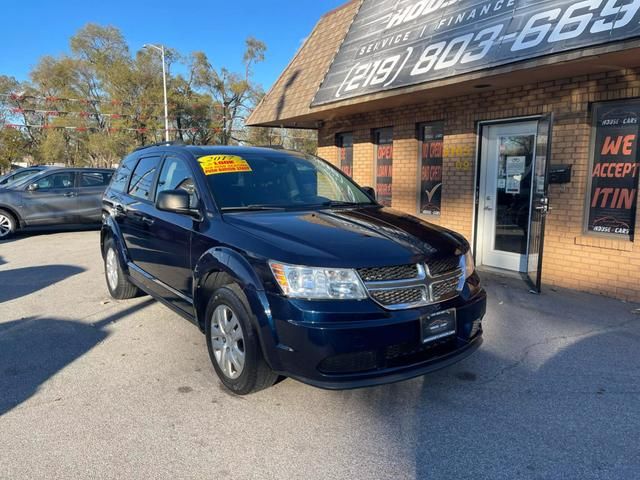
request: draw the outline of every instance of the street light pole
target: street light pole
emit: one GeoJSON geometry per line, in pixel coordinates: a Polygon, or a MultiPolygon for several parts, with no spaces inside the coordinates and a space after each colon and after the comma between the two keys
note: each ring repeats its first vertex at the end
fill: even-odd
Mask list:
{"type": "Polygon", "coordinates": [[[168,109],[167,90],[166,73],[165,50],[163,45],[158,46],[151,44],[145,44],[142,48],[152,48],[160,52],[162,61],[163,82],[164,104],[165,130],[165,141],[169,143],[169,124],[168,109]]]}

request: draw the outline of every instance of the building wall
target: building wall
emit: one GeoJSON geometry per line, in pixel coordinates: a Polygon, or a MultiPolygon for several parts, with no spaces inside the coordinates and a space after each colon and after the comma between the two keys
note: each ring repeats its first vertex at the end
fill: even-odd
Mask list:
{"type": "MultiPolygon", "coordinates": [[[[327,121],[319,133],[319,155],[337,164],[338,154],[334,139],[337,133],[350,131],[354,132],[354,179],[361,185],[374,185],[374,150],[371,138],[371,129],[394,126],[393,207],[417,215],[418,173],[418,141],[416,137],[416,124],[423,122],[443,120],[445,124],[442,212],[441,217],[423,217],[427,220],[458,231],[471,240],[473,228],[474,186],[478,122],[541,114],[553,111],[555,115],[552,163],[573,164],[572,182],[566,185],[550,185],[550,203],[553,209],[548,216],[543,265],[543,283],[594,292],[629,300],[640,301],[640,241],[637,234],[634,242],[615,240],[584,234],[583,225],[587,184],[591,126],[590,105],[594,102],[640,97],[640,69],[613,71],[479,93],[462,97],[438,100],[428,103],[327,121]]],[[[640,231],[640,217],[636,222],[636,232],[640,231]]]]}

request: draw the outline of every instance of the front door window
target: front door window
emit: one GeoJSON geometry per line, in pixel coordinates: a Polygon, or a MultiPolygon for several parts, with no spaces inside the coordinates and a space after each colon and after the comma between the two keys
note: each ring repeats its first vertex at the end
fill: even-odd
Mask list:
{"type": "Polygon", "coordinates": [[[483,138],[483,155],[482,162],[479,218],[478,249],[479,263],[487,266],[523,272],[526,271],[526,260],[531,207],[531,191],[536,139],[536,122],[485,127],[483,138]]]}
{"type": "Polygon", "coordinates": [[[531,170],[535,140],[535,135],[500,135],[498,142],[498,168],[495,195],[496,203],[496,220],[494,234],[494,244],[496,250],[515,253],[522,255],[526,254],[527,248],[530,206],[531,184],[531,170]]]}

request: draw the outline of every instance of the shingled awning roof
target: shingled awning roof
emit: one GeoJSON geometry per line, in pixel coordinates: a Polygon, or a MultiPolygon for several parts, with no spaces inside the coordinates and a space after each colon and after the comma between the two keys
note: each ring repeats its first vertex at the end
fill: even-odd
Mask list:
{"type": "Polygon", "coordinates": [[[343,40],[360,4],[360,0],[353,0],[324,15],[274,85],[246,121],[248,125],[256,126],[260,125],[279,126],[283,125],[293,127],[314,128],[316,123],[302,120],[297,124],[295,119],[311,113],[310,105],[335,55],[343,40]]]}

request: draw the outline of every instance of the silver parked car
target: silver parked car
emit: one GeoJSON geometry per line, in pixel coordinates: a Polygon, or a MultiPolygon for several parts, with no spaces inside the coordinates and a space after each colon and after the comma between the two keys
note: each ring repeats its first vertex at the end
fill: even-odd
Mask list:
{"type": "Polygon", "coordinates": [[[7,238],[19,229],[40,226],[72,224],[100,223],[102,216],[102,196],[113,175],[113,170],[107,169],[79,168],[48,168],[38,173],[10,183],[0,191],[0,239],[7,238]]]}

